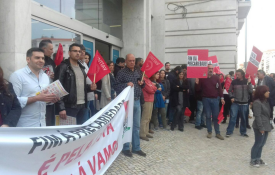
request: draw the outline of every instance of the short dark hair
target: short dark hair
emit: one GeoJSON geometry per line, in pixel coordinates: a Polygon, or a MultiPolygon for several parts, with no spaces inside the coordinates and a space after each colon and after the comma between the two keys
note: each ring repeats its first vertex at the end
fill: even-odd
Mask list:
{"type": "Polygon", "coordinates": [[[115,62],[109,60],[105,63],[109,66],[113,63],[115,62]]]}
{"type": "Polygon", "coordinates": [[[179,71],[179,73],[182,69],[181,66],[176,66],[173,70],[174,72],[179,71]]]}
{"type": "Polygon", "coordinates": [[[72,47],[79,47],[81,50],[81,46],[79,44],[75,43],[71,44],[69,47],[69,51],[71,51],[72,47]]]}
{"type": "Polygon", "coordinates": [[[39,48],[43,49],[42,48],[47,46],[49,43],[52,44],[52,41],[50,39],[47,39],[40,41],[39,46],[39,48]]]}
{"type": "Polygon", "coordinates": [[[166,66],[168,64],[170,64],[170,62],[166,62],[165,65],[166,66]]]}
{"type": "Polygon", "coordinates": [[[182,65],[181,66],[182,69],[187,69],[187,64],[184,64],[182,65]]]}
{"type": "Polygon", "coordinates": [[[138,65],[136,64],[142,60],[142,59],[144,59],[139,57],[135,59],[135,65],[138,65]]]}
{"type": "Polygon", "coordinates": [[[242,74],[243,78],[245,78],[245,73],[242,69],[238,69],[236,72],[236,73],[239,72],[242,74]]]}
{"type": "Polygon", "coordinates": [[[85,46],[83,44],[79,44],[81,50],[86,50],[85,46]]]}
{"type": "Polygon", "coordinates": [[[44,51],[40,48],[34,47],[32,48],[31,48],[27,51],[26,56],[28,57],[32,57],[33,52],[40,52],[44,53],[44,51]]]}
{"type": "Polygon", "coordinates": [[[234,75],[234,71],[230,71],[229,74],[229,75],[233,76],[234,75]]]}
{"type": "Polygon", "coordinates": [[[118,59],[117,57],[116,64],[122,63],[125,63],[125,59],[121,57],[119,57],[118,59]]]}
{"type": "Polygon", "coordinates": [[[266,75],[265,71],[262,70],[258,70],[258,72],[263,74],[266,75]]]}
{"type": "Polygon", "coordinates": [[[269,92],[269,88],[266,86],[258,86],[256,89],[254,96],[254,101],[258,99],[263,102],[266,98],[264,95],[268,90],[269,92]]]}

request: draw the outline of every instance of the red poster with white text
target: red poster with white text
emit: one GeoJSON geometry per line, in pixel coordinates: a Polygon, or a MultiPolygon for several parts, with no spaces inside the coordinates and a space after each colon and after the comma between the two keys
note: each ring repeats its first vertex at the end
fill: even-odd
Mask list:
{"type": "Polygon", "coordinates": [[[207,78],[208,66],[208,50],[188,50],[187,59],[187,78],[207,78]]]}
{"type": "MultiPolygon", "coordinates": [[[[252,50],[250,58],[247,66],[246,73],[246,74],[250,75],[251,79],[255,79],[257,74],[258,69],[262,58],[263,52],[262,52],[254,46],[252,50]]],[[[254,84],[252,80],[252,84],[255,85],[255,82],[254,84]]]]}

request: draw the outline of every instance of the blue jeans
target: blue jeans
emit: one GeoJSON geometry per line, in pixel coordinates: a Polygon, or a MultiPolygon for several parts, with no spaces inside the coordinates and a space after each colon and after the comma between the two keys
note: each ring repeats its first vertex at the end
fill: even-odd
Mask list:
{"type": "Polygon", "coordinates": [[[262,149],[266,142],[268,136],[268,132],[265,131],[263,135],[258,129],[255,129],[253,128],[255,135],[255,142],[251,150],[251,159],[252,161],[259,160],[261,159],[262,149]]]}
{"type": "Polygon", "coordinates": [[[197,108],[196,117],[196,121],[195,126],[198,126],[205,125],[205,119],[204,121],[205,115],[205,114],[203,110],[203,102],[198,100],[197,103],[197,108]]]}
{"type": "Polygon", "coordinates": [[[246,117],[248,108],[246,107],[249,105],[241,105],[236,103],[232,103],[230,111],[230,119],[229,124],[227,128],[227,134],[232,134],[234,130],[236,122],[236,119],[238,115],[239,115],[241,119],[240,132],[242,134],[246,134],[246,117]]]}
{"type": "Polygon", "coordinates": [[[218,98],[204,98],[202,99],[203,105],[203,110],[206,116],[206,122],[208,133],[212,133],[212,128],[211,115],[212,113],[212,120],[214,124],[215,133],[218,134],[220,134],[219,126],[218,121],[219,109],[219,105],[220,97],[216,97],[218,98]]]}
{"type": "MultiPolygon", "coordinates": [[[[140,100],[136,100],[134,101],[133,118],[133,122],[132,139],[132,151],[137,151],[141,150],[140,145],[140,127],[141,115],[141,111],[140,100]]],[[[128,150],[130,150],[130,142],[126,143],[125,143],[123,147],[123,151],[128,150]]]]}

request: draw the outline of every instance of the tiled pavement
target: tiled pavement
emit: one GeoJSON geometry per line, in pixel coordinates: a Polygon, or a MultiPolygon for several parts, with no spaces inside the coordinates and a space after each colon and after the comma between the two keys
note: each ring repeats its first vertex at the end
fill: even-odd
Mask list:
{"type": "MultiPolygon", "coordinates": [[[[141,141],[142,150],[148,154],[146,158],[135,155],[133,158],[128,158],[121,154],[120,154],[112,165],[105,174],[108,175],[124,175],[122,174],[132,175],[136,174],[140,175],[144,174],[149,175],[221,175],[275,175],[275,131],[270,133],[266,144],[263,150],[262,158],[269,165],[258,168],[254,168],[249,166],[251,148],[254,142],[254,134],[253,130],[248,130],[249,139],[240,136],[239,131],[235,129],[233,136],[224,140],[219,140],[213,136],[211,139],[206,138],[207,131],[205,128],[199,131],[200,130],[195,129],[193,124],[187,123],[189,124],[185,124],[185,130],[183,133],[177,130],[173,131],[165,131],[161,130],[153,135],[155,137],[149,141],[141,141]]],[[[224,137],[227,125],[223,123],[220,127],[221,133],[224,137]]],[[[250,123],[252,123],[253,119],[250,119],[250,123]]]]}

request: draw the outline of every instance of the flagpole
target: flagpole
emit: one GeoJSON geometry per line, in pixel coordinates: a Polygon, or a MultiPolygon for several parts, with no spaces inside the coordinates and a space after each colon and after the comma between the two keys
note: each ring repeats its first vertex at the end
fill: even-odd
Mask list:
{"type": "Polygon", "coordinates": [[[145,70],[143,73],[142,80],[141,80],[142,82],[145,74],[145,70]]]}

